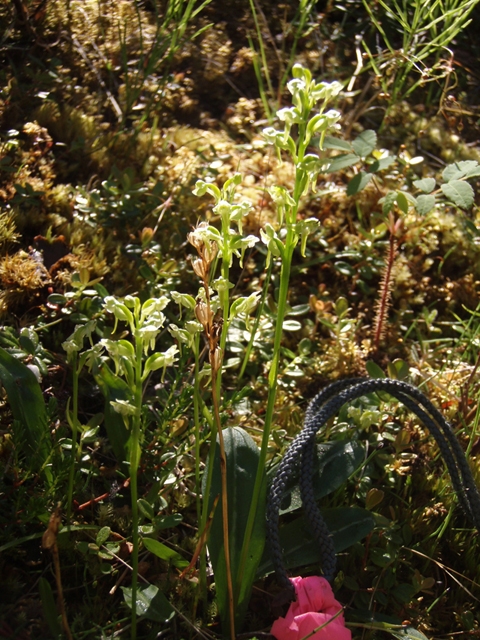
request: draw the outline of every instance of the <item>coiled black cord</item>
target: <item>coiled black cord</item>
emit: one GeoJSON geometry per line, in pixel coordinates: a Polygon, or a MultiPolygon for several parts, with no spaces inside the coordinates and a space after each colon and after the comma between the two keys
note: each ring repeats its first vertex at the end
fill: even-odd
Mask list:
{"type": "Polygon", "coordinates": [[[303,507],[315,538],[320,546],[322,557],[322,570],[326,579],[331,581],[335,575],[336,557],[332,539],[315,500],[313,488],[313,473],[315,436],[330,418],[337,414],[343,405],[369,393],[380,391],[387,392],[402,403],[424,423],[437,443],[451,477],[453,487],[465,512],[480,532],[480,496],[464,453],[450,425],[426,396],[415,387],[407,383],[390,379],[375,379],[353,378],[336,382],[328,386],[314,398],[307,409],[303,429],[290,446],[280,464],[270,488],[267,503],[267,536],[274,566],[279,582],[290,591],[293,599],[295,595],[294,589],[284,565],[279,533],[279,513],[281,501],[290,478],[299,469],[299,481],[303,507]]]}

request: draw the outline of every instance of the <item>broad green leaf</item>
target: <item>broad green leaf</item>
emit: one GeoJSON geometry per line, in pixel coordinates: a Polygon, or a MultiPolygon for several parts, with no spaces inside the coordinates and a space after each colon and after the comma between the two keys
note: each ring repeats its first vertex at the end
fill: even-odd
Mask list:
{"type": "MultiPolygon", "coordinates": [[[[335,550],[338,553],[358,542],[370,533],[375,525],[375,517],[365,509],[354,507],[343,507],[322,510],[322,514],[333,539],[335,550]]],[[[280,528],[280,535],[281,545],[284,550],[284,561],[286,569],[293,569],[298,567],[321,562],[321,552],[317,541],[313,539],[308,521],[302,516],[280,528]]],[[[260,577],[273,572],[273,565],[267,546],[256,574],[260,577]]]]}
{"type": "MultiPolygon", "coordinates": [[[[324,443],[317,445],[314,467],[313,487],[315,498],[319,499],[333,492],[347,480],[358,468],[365,456],[364,446],[359,441],[338,441],[333,443],[324,443]]],[[[300,508],[302,504],[300,490],[298,486],[298,478],[292,478],[282,500],[280,514],[286,513],[300,508]]]]}
{"type": "Polygon", "coordinates": [[[471,207],[474,201],[474,192],[472,187],[467,182],[458,180],[451,180],[447,183],[441,185],[442,191],[447,198],[460,208],[467,209],[471,207]]]}
{"type": "Polygon", "coordinates": [[[350,152],[352,148],[352,144],[342,139],[336,138],[327,134],[324,139],[323,148],[328,149],[344,151],[350,152]]]}
{"type": "Polygon", "coordinates": [[[352,142],[352,147],[356,154],[363,158],[367,156],[372,153],[376,146],[377,142],[377,133],[373,130],[365,130],[352,142]]]}
{"type": "Polygon", "coordinates": [[[39,589],[42,605],[44,615],[53,638],[58,639],[62,637],[62,629],[60,624],[59,617],[54,596],[50,583],[44,578],[40,576],[39,583],[39,589]]]}
{"type": "MultiPolygon", "coordinates": [[[[240,629],[249,602],[252,586],[255,579],[258,565],[262,556],[265,539],[265,516],[266,480],[264,480],[246,564],[240,586],[237,592],[237,579],[240,569],[240,560],[242,545],[253,492],[259,457],[259,449],[251,437],[240,427],[223,429],[227,467],[227,486],[230,554],[232,573],[236,604],[236,628],[240,629]]],[[[208,547],[213,568],[217,595],[217,602],[224,630],[229,628],[228,594],[224,552],[223,523],[219,446],[217,442],[209,504],[210,510],[217,495],[221,495],[213,519],[208,542],[208,547]]]]}
{"type": "Polygon", "coordinates": [[[422,194],[416,197],[416,202],[417,200],[416,207],[417,213],[420,215],[425,215],[429,213],[434,207],[436,202],[435,196],[430,194],[428,195],[422,194]]]}
{"type": "MultiPolygon", "coordinates": [[[[164,594],[154,585],[151,584],[147,586],[141,585],[138,586],[136,596],[136,612],[138,617],[142,616],[150,620],[157,622],[166,622],[172,618],[175,612],[164,594]]],[[[132,608],[132,588],[122,587],[125,602],[130,609],[132,608]]]]}
{"type": "Polygon", "coordinates": [[[467,176],[467,174],[471,175],[475,175],[478,167],[478,162],[473,160],[468,160],[464,161],[460,161],[449,165],[443,170],[442,177],[445,182],[448,182],[452,180],[457,180],[463,177],[467,176]]]}
{"type": "Polygon", "coordinates": [[[351,166],[358,163],[361,159],[358,155],[349,153],[350,154],[343,154],[339,155],[332,159],[326,170],[327,173],[332,173],[351,166]]]}
{"type": "Polygon", "coordinates": [[[373,176],[373,174],[361,171],[351,179],[347,187],[346,192],[348,196],[354,195],[362,190],[370,181],[373,176]]]}
{"type": "Polygon", "coordinates": [[[427,194],[431,193],[435,189],[436,182],[434,178],[426,178],[413,181],[413,185],[418,189],[424,193],[427,194]]]}
{"type": "Polygon", "coordinates": [[[151,538],[143,538],[143,543],[147,550],[149,551],[159,558],[171,564],[180,569],[186,568],[190,563],[177,552],[160,542],[151,538]]]}
{"type": "Polygon", "coordinates": [[[128,459],[127,449],[127,444],[129,437],[129,433],[125,425],[122,415],[113,408],[111,402],[124,401],[130,401],[132,398],[132,393],[126,382],[121,378],[115,375],[107,365],[103,364],[99,371],[94,377],[101,390],[105,398],[105,406],[104,410],[105,418],[105,426],[109,440],[115,455],[119,462],[123,462],[128,459]]]}
{"type": "Polygon", "coordinates": [[[13,426],[14,435],[24,449],[32,469],[39,470],[45,463],[51,450],[46,409],[44,400],[40,386],[33,372],[24,364],[0,347],[0,381],[5,390],[14,419],[13,426]]]}

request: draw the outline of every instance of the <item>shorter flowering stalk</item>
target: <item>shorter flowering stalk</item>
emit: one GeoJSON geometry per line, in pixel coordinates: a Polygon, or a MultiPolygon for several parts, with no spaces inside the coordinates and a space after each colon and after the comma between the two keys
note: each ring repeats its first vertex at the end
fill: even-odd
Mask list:
{"type": "Polygon", "coordinates": [[[132,395],[126,400],[111,401],[114,410],[121,414],[127,428],[130,432],[128,444],[132,518],[132,540],[131,629],[131,640],[136,640],[137,616],[136,610],[138,585],[138,561],[139,547],[138,524],[138,472],[141,456],[142,432],[142,400],[144,383],[151,372],[162,369],[164,375],[167,367],[173,365],[178,348],[174,345],[162,353],[147,354],[155,349],[156,339],[164,325],[165,317],[162,311],[169,302],[165,296],[158,298],[152,298],[141,304],[139,297],[127,296],[121,301],[112,296],[105,298],[105,310],[113,315],[115,319],[114,333],[119,321],[128,323],[133,343],[128,340],[103,339],[100,343],[114,362],[116,375],[124,377],[132,395]]]}

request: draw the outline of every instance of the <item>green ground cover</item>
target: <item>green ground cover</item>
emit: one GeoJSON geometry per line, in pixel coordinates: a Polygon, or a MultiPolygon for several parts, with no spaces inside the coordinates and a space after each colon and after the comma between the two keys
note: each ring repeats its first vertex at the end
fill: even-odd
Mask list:
{"type": "MultiPolygon", "coordinates": [[[[309,401],[330,383],[349,378],[391,378],[420,387],[451,424],[478,486],[480,479],[479,421],[480,243],[479,184],[478,0],[363,2],[172,0],[13,0],[0,6],[0,577],[0,638],[264,638],[287,607],[265,537],[266,495],[280,461],[301,428],[309,401]]],[[[420,419],[384,390],[345,403],[318,434],[312,484],[338,555],[333,588],[353,638],[465,638],[480,633],[478,533],[459,504],[438,445],[420,419]]],[[[284,559],[292,576],[321,575],[321,553],[302,514],[298,479],[292,478],[279,511],[284,559]]]]}

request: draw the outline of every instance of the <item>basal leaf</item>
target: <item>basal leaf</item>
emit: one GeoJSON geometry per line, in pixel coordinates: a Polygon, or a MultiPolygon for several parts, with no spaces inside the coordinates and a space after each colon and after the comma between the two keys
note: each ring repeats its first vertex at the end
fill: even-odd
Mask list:
{"type": "Polygon", "coordinates": [[[435,187],[436,183],[435,178],[426,178],[413,181],[413,185],[418,189],[424,193],[427,194],[431,193],[435,187]]]}
{"type": "Polygon", "coordinates": [[[451,180],[441,186],[442,191],[447,198],[460,208],[467,209],[471,207],[474,201],[474,192],[472,187],[467,182],[459,180],[451,180]]]}
{"type": "Polygon", "coordinates": [[[352,147],[356,154],[363,158],[367,156],[372,153],[376,146],[377,142],[377,133],[373,130],[365,130],[352,142],[352,147]]]}
{"type": "MultiPolygon", "coordinates": [[[[359,441],[339,441],[332,443],[317,444],[314,468],[313,486],[315,498],[319,499],[333,492],[347,480],[356,470],[364,459],[365,451],[364,447],[359,441]]],[[[301,507],[302,502],[297,478],[293,478],[287,487],[281,506],[281,514],[290,512],[301,507]]]]}
{"type": "MultiPolygon", "coordinates": [[[[259,457],[259,449],[251,437],[242,428],[234,427],[223,430],[227,463],[227,485],[230,555],[236,604],[236,627],[240,629],[249,601],[252,587],[263,551],[265,536],[265,518],[266,478],[263,484],[246,565],[243,570],[241,581],[237,580],[240,570],[241,550],[253,492],[259,457]]],[[[208,547],[214,572],[217,596],[217,602],[224,630],[229,628],[228,594],[224,552],[223,525],[223,516],[220,496],[213,519],[208,542],[208,547]]],[[[219,447],[217,442],[209,504],[210,509],[217,495],[221,495],[221,481],[219,447]]]]}
{"type": "Polygon", "coordinates": [[[129,438],[129,434],[121,414],[113,409],[111,402],[124,401],[129,401],[132,397],[132,393],[126,382],[121,378],[115,375],[105,363],[94,377],[101,390],[105,398],[105,406],[104,410],[105,418],[105,426],[109,440],[115,455],[120,463],[128,459],[127,448],[127,443],[129,438]]]}
{"type": "Polygon", "coordinates": [[[38,471],[45,463],[51,450],[46,409],[42,391],[35,375],[27,366],[0,347],[0,381],[5,390],[14,419],[14,433],[24,448],[32,468],[38,471]]]}
{"type": "Polygon", "coordinates": [[[44,578],[40,576],[39,583],[39,589],[42,605],[44,615],[53,638],[57,639],[62,637],[62,632],[55,600],[50,583],[44,578]]]}
{"type": "MultiPolygon", "coordinates": [[[[138,617],[142,616],[150,620],[158,622],[166,622],[173,617],[174,611],[164,594],[154,585],[151,584],[147,586],[139,585],[136,594],[136,612],[138,617]]],[[[132,608],[132,588],[122,587],[125,602],[130,609],[132,608]]]]}
{"type": "MultiPolygon", "coordinates": [[[[335,550],[338,553],[364,538],[375,527],[375,520],[373,515],[364,509],[353,507],[322,509],[322,514],[333,539],[335,550]]],[[[287,569],[293,569],[298,567],[321,562],[321,552],[317,541],[313,539],[308,521],[302,516],[280,528],[280,537],[281,545],[284,550],[284,562],[287,569]]],[[[267,546],[258,569],[258,578],[274,571],[268,547],[267,546]]]]}

